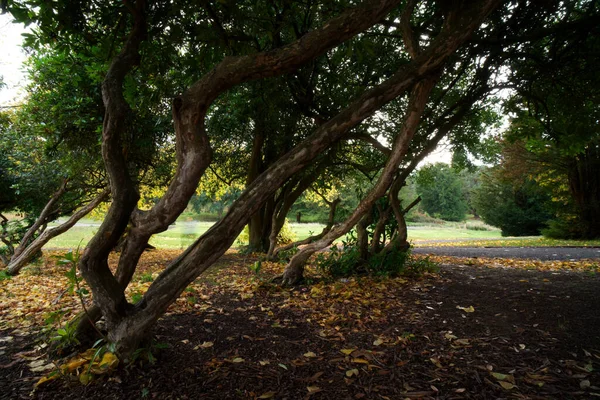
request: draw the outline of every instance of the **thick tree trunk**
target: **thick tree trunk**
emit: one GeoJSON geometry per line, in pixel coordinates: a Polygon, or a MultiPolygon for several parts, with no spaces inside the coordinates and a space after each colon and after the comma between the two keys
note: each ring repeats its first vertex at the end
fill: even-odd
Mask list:
{"type": "MultiPolygon", "coordinates": [[[[281,190],[280,195],[273,212],[269,239],[269,245],[267,254],[267,258],[271,260],[275,258],[275,252],[279,235],[285,223],[287,215],[293,205],[297,200],[312,184],[318,176],[318,173],[314,172],[309,174],[305,174],[303,178],[299,180],[290,180],[281,190]]],[[[320,170],[321,166],[317,169],[320,170]]]]}
{"type": "Polygon", "coordinates": [[[253,252],[265,253],[268,252],[269,246],[269,237],[271,229],[271,216],[273,212],[272,209],[272,199],[270,199],[264,207],[263,207],[251,217],[248,225],[249,229],[249,249],[253,252]]]}
{"type": "Polygon", "coordinates": [[[15,253],[7,266],[6,270],[9,275],[15,275],[19,273],[21,269],[29,263],[34,256],[40,252],[43,246],[49,242],[52,238],[56,237],[65,232],[75,225],[78,221],[98,206],[102,202],[107,199],[110,192],[105,190],[88,204],[73,214],[68,220],[56,227],[46,230],[27,246],[20,246],[21,250],[18,255],[15,253]]]}
{"type": "Polygon", "coordinates": [[[367,262],[369,258],[369,237],[367,229],[373,221],[373,211],[371,210],[364,215],[359,221],[356,225],[357,241],[357,245],[359,252],[360,262],[367,262]]]}
{"type": "MultiPolygon", "coordinates": [[[[279,160],[251,183],[225,216],[166,268],[151,285],[141,302],[133,306],[126,302],[123,289],[108,268],[107,257],[124,230],[135,208],[138,195],[127,173],[127,164],[120,147],[120,139],[129,110],[122,93],[123,79],[138,61],[139,44],[144,36],[143,2],[139,0],[132,12],[136,18],[130,38],[112,64],[103,85],[103,94],[106,110],[103,133],[103,155],[111,183],[113,203],[105,220],[81,260],[80,267],[94,294],[94,299],[106,318],[109,339],[117,345],[117,350],[124,358],[131,353],[166,309],[194,279],[216,261],[229,247],[254,213],[262,206],[287,179],[302,169],[355,126],[374,113],[382,106],[405,92],[417,82],[441,68],[446,60],[470,35],[488,13],[498,4],[498,0],[481,0],[452,15],[443,30],[413,62],[401,66],[397,73],[376,87],[366,92],[338,115],[316,129],[315,133],[279,160]]],[[[165,223],[185,207],[210,159],[210,149],[204,126],[204,118],[209,107],[218,95],[235,85],[247,81],[291,72],[341,42],[381,20],[400,1],[383,0],[370,2],[347,12],[325,24],[322,28],[309,32],[296,42],[273,51],[248,56],[227,58],[212,71],[190,88],[174,105],[174,118],[177,137],[177,173],[164,196],[150,212],[133,214],[131,234],[143,238],[157,230],[166,229],[165,223]]],[[[412,136],[406,128],[396,148],[402,149],[391,156],[390,166],[400,161],[412,136]]],[[[381,184],[384,193],[396,165],[393,171],[385,170],[381,184]]],[[[421,114],[411,104],[407,126],[421,114]]],[[[430,80],[417,87],[431,86],[430,80]]]]}

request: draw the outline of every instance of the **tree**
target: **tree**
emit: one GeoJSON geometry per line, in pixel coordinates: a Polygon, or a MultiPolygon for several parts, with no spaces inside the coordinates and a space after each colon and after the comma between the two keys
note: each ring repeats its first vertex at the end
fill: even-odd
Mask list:
{"type": "Polygon", "coordinates": [[[482,219],[488,224],[501,228],[503,236],[522,236],[539,235],[552,215],[550,211],[550,195],[533,180],[524,175],[519,179],[508,179],[502,168],[498,166],[483,172],[481,178],[481,186],[473,191],[474,204],[482,219]]]}
{"type": "MultiPolygon", "coordinates": [[[[169,2],[147,5],[140,0],[119,5],[94,4],[87,8],[70,7],[67,11],[50,9],[60,3],[41,2],[24,11],[36,18],[40,26],[40,39],[70,45],[87,41],[116,42],[114,54],[107,45],[106,55],[110,62],[103,79],[102,94],[105,109],[102,134],[102,156],[111,185],[112,202],[104,222],[81,258],[79,268],[92,290],[95,302],[106,320],[108,335],[122,357],[127,357],[148,334],[150,328],[189,283],[216,261],[232,243],[252,216],[290,179],[339,142],[354,133],[353,129],[394,101],[402,102],[402,127],[394,138],[385,166],[373,188],[347,220],[320,239],[296,254],[288,266],[302,265],[311,254],[351,228],[390,187],[413,139],[424,114],[429,96],[437,81],[444,79],[445,73],[464,75],[450,67],[443,69],[454,56],[471,60],[498,52],[483,45],[474,45],[457,54],[458,50],[490,14],[492,22],[481,30],[482,37],[525,15],[533,18],[522,25],[529,29],[540,13],[515,14],[508,5],[491,15],[501,2],[493,0],[445,3],[428,1],[417,7],[413,0],[401,8],[402,16],[399,24],[396,11],[401,2],[389,0],[369,1],[355,6],[326,2],[317,5],[294,2],[296,7],[307,7],[313,23],[306,32],[295,31],[293,12],[280,14],[278,6],[267,9],[245,2],[234,8],[226,1],[205,7],[169,2]],[[353,38],[384,33],[387,25],[402,31],[389,36],[388,51],[374,56],[394,58],[389,72],[380,74],[355,93],[351,91],[347,105],[336,111],[251,181],[223,218],[167,267],[152,284],[139,303],[129,304],[124,293],[144,247],[151,235],[166,229],[184,209],[211,162],[212,150],[206,121],[219,96],[242,84],[300,71],[314,61],[353,38]],[[170,73],[183,75],[181,92],[172,103],[177,165],[175,173],[165,194],[151,209],[143,211],[136,208],[139,196],[135,176],[128,167],[128,153],[123,148],[133,106],[139,106],[129,94],[138,83],[140,91],[151,90],[139,80],[130,80],[133,75],[143,78],[145,72],[154,77],[170,73]],[[266,33],[256,47],[250,45],[242,27],[256,28],[255,19],[281,28],[280,43],[266,33]],[[121,253],[116,275],[108,269],[107,256],[129,224],[129,240],[121,253]],[[114,30],[120,33],[109,40],[101,34],[112,21],[122,21],[114,30]],[[240,43],[239,49],[230,45],[231,41],[240,43]],[[253,19],[249,15],[265,17],[253,19]]],[[[438,140],[450,131],[444,127],[452,120],[461,120],[468,107],[461,114],[448,109],[447,119],[432,115],[440,123],[422,143],[423,147],[438,140]]],[[[15,15],[23,15],[23,5],[9,1],[9,9],[15,15]]],[[[332,68],[352,62],[345,56],[341,56],[332,68]]],[[[469,84],[464,97],[472,97],[469,84]]]]}
{"type": "Polygon", "coordinates": [[[102,107],[99,96],[94,97],[90,90],[94,85],[89,73],[93,66],[86,66],[71,59],[62,52],[44,49],[30,58],[28,74],[32,82],[27,88],[27,98],[23,105],[12,110],[0,131],[0,150],[7,163],[4,172],[11,179],[6,191],[12,200],[5,203],[2,211],[17,211],[23,216],[20,220],[4,220],[2,234],[4,246],[3,257],[9,274],[16,274],[35,257],[49,240],[66,231],[108,197],[100,158],[98,154],[97,123],[101,118],[102,107]],[[48,224],[62,216],[71,216],[66,221],[51,229],[47,229],[48,224]],[[70,67],[68,73],[64,67],[67,61],[70,67]]]}
{"type": "Polygon", "coordinates": [[[417,186],[417,191],[422,199],[421,203],[424,210],[431,215],[449,221],[461,221],[465,219],[467,208],[462,185],[457,173],[448,165],[443,163],[436,163],[424,167],[419,170],[416,178],[417,186]]]}
{"type": "MultiPolygon", "coordinates": [[[[505,106],[512,114],[512,123],[506,135],[511,141],[522,141],[526,151],[518,154],[528,160],[530,169],[541,183],[544,175],[562,176],[567,185],[571,199],[567,207],[571,209],[566,213],[564,203],[560,211],[562,222],[555,221],[554,226],[564,227],[562,235],[574,238],[600,238],[600,173],[600,127],[598,123],[600,116],[600,82],[597,71],[600,67],[598,3],[594,2],[569,2],[561,5],[561,16],[557,25],[562,27],[546,39],[526,48],[515,50],[517,57],[511,58],[509,82],[516,92],[505,106]],[[567,28],[580,23],[583,29],[573,30],[567,28]],[[578,17],[578,22],[573,20],[574,16],[578,17]]],[[[558,229],[553,231],[555,235],[561,235],[558,229]]]]}

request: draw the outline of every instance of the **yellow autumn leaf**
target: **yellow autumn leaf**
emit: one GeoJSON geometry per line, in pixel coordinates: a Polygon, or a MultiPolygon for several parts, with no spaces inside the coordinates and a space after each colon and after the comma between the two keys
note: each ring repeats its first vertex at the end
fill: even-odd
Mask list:
{"type": "Polygon", "coordinates": [[[212,342],[203,342],[203,343],[194,347],[194,350],[197,350],[201,348],[204,349],[209,348],[214,346],[214,343],[212,342]]]}
{"type": "Polygon", "coordinates": [[[432,357],[431,359],[430,357],[430,361],[438,368],[442,368],[442,364],[440,362],[438,358],[436,358],[432,357]]]}
{"type": "Polygon", "coordinates": [[[34,386],[36,388],[42,384],[56,379],[61,375],[57,373],[51,373],[51,374],[41,377],[38,381],[34,386]]]}
{"type": "Polygon", "coordinates": [[[495,378],[500,381],[502,381],[506,379],[508,375],[496,372],[492,372],[491,375],[495,378]]]}
{"type": "Polygon", "coordinates": [[[309,358],[313,358],[317,356],[314,352],[310,351],[308,352],[303,354],[303,356],[309,358]]]}
{"type": "Polygon", "coordinates": [[[71,372],[88,362],[88,360],[81,358],[77,357],[77,358],[73,360],[62,366],[62,371],[66,373],[67,372],[71,372]]]}
{"type": "Polygon", "coordinates": [[[79,375],[79,381],[84,385],[86,385],[90,383],[93,379],[93,375],[89,373],[85,372],[84,372],[79,375]]]}
{"type": "Polygon", "coordinates": [[[240,357],[237,357],[233,359],[232,362],[235,363],[240,363],[244,362],[244,359],[240,357]]]}
{"type": "Polygon", "coordinates": [[[267,392],[258,397],[260,399],[269,399],[275,396],[276,392],[272,391],[268,392],[267,392]]]}
{"type": "Polygon", "coordinates": [[[119,363],[119,359],[118,358],[115,354],[110,352],[106,352],[102,357],[102,359],[99,364],[101,368],[109,369],[113,369],[117,367],[119,363]]]}
{"type": "Polygon", "coordinates": [[[513,383],[503,381],[499,381],[499,383],[504,389],[509,390],[513,389],[516,386],[512,384],[513,383]]]}
{"type": "Polygon", "coordinates": [[[353,352],[357,350],[355,349],[342,349],[339,351],[345,355],[349,355],[353,352]]]}
{"type": "Polygon", "coordinates": [[[316,386],[308,386],[307,389],[310,395],[311,394],[312,394],[322,391],[322,389],[316,386]]]}
{"type": "Polygon", "coordinates": [[[377,339],[373,342],[374,347],[375,346],[379,346],[385,342],[380,338],[379,338],[377,339]]]}
{"type": "Polygon", "coordinates": [[[456,308],[468,313],[471,313],[475,311],[474,307],[472,306],[467,307],[457,306],[456,308]]]}
{"type": "Polygon", "coordinates": [[[359,370],[357,369],[350,369],[345,372],[345,374],[347,377],[358,376],[359,372],[359,370]]]}

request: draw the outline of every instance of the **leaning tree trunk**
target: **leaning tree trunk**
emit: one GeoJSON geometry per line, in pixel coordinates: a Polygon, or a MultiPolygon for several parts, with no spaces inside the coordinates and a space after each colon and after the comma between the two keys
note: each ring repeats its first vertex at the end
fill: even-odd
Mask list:
{"type": "MultiPolygon", "coordinates": [[[[270,232],[269,237],[269,245],[267,254],[267,258],[271,260],[275,258],[275,252],[279,235],[285,223],[287,215],[293,205],[302,194],[308,189],[318,176],[319,175],[315,172],[309,174],[305,174],[300,180],[290,180],[282,189],[278,200],[275,205],[273,212],[270,232]]],[[[321,166],[317,168],[320,170],[321,166]]]]}
{"type": "Polygon", "coordinates": [[[47,224],[48,218],[53,211],[54,206],[67,190],[67,186],[68,180],[65,179],[58,190],[53,194],[51,198],[46,204],[38,217],[32,226],[27,231],[21,240],[20,243],[14,251],[11,261],[12,264],[12,259],[17,259],[29,246],[33,238],[40,229],[47,224]]]}
{"type": "Polygon", "coordinates": [[[305,264],[309,257],[317,251],[331,244],[334,240],[348,232],[371,208],[375,202],[387,191],[393,180],[399,166],[417,129],[431,90],[440,74],[436,73],[435,77],[425,79],[417,84],[413,90],[404,120],[402,131],[395,138],[391,153],[377,182],[368,194],[359,204],[356,209],[347,220],[332,230],[321,239],[303,248],[290,260],[283,273],[282,281],[284,285],[295,285],[302,279],[305,264]]]}
{"type": "Polygon", "coordinates": [[[16,251],[6,269],[8,275],[15,275],[19,273],[22,268],[28,264],[35,255],[39,253],[44,245],[54,238],[65,232],[75,225],[78,221],[94,209],[109,196],[109,190],[105,190],[99,195],[75,213],[65,222],[53,228],[46,230],[27,246],[20,246],[21,250],[17,255],[16,251]]]}
{"type": "MultiPolygon", "coordinates": [[[[123,97],[123,79],[139,61],[139,47],[145,35],[144,2],[140,0],[134,6],[128,5],[135,18],[133,30],[128,40],[111,64],[102,87],[106,113],[104,121],[102,153],[110,180],[113,202],[105,220],[83,255],[79,265],[106,320],[109,340],[114,343],[120,356],[127,358],[147,335],[158,319],[194,279],[214,263],[229,247],[254,213],[292,176],[307,166],[328,148],[376,111],[442,67],[446,61],[498,4],[499,0],[485,0],[463,3],[448,20],[442,31],[413,62],[402,64],[393,76],[362,95],[269,168],[250,184],[225,216],[167,267],[150,286],[140,303],[132,305],[126,301],[123,288],[108,267],[108,255],[131,220],[133,224],[130,234],[144,242],[151,234],[166,228],[165,224],[185,208],[210,160],[211,151],[204,125],[207,110],[219,95],[235,85],[251,80],[289,73],[340,43],[368,28],[388,14],[399,2],[395,0],[372,1],[344,12],[321,27],[304,35],[296,42],[268,52],[227,58],[175,100],[173,110],[177,140],[177,171],[166,193],[149,212],[135,210],[138,194],[128,173],[127,163],[120,141],[125,129],[129,108],[123,97]]],[[[134,269],[141,252],[132,246],[131,252],[123,251],[119,263],[134,269]],[[131,254],[132,263],[124,263],[125,254],[131,254]]],[[[391,156],[389,165],[400,161],[412,135],[402,134],[397,147],[404,149],[391,156]]],[[[420,114],[411,104],[407,126],[420,114]]],[[[385,193],[390,172],[384,170],[382,185],[385,193]]],[[[432,84],[432,79],[426,79],[418,88],[432,84]]]]}

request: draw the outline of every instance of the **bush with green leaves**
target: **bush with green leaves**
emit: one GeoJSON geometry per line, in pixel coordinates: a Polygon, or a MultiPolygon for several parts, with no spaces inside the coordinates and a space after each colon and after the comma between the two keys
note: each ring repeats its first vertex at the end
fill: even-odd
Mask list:
{"type": "Polygon", "coordinates": [[[539,235],[542,229],[546,227],[548,220],[553,217],[549,210],[550,198],[546,190],[530,179],[524,179],[520,182],[503,178],[500,170],[493,169],[482,175],[482,184],[474,193],[474,202],[481,217],[487,224],[500,228],[503,236],[526,236],[539,235]]]}
{"type": "Polygon", "coordinates": [[[437,272],[438,266],[427,258],[418,258],[412,257],[410,251],[402,248],[393,248],[389,251],[384,251],[374,254],[366,260],[361,259],[360,252],[356,244],[354,236],[350,235],[348,240],[343,242],[342,247],[333,246],[329,252],[319,254],[316,261],[317,269],[325,275],[334,278],[342,278],[361,275],[387,277],[403,276],[416,277],[420,276],[426,272],[437,272]]]}

